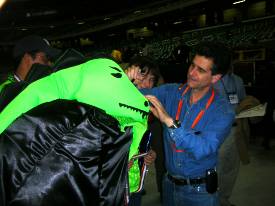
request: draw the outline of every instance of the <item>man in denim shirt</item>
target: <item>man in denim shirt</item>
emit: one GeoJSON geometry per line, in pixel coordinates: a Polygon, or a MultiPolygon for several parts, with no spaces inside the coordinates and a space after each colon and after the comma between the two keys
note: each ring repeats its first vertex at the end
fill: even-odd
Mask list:
{"type": "MultiPolygon", "coordinates": [[[[166,167],[168,172],[163,181],[163,204],[169,206],[177,205],[184,206],[214,206],[219,205],[218,196],[215,185],[216,181],[215,171],[219,147],[229,133],[234,119],[234,112],[226,99],[213,89],[213,85],[225,74],[228,69],[230,61],[230,57],[228,49],[221,44],[210,42],[204,42],[196,49],[194,57],[187,74],[187,83],[183,85],[175,84],[166,84],[156,88],[141,90],[146,96],[151,103],[151,110],[154,114],[163,123],[164,131],[165,161],[166,167]],[[207,173],[214,178],[211,178],[210,184],[206,185],[207,180],[207,173]]],[[[137,68],[126,72],[130,80],[135,79],[142,78],[137,68]]]]}

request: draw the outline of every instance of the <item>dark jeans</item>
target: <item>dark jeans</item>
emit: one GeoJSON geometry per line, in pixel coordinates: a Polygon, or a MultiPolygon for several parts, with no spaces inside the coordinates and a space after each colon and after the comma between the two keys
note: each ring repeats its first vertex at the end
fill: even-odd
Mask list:
{"type": "Polygon", "coordinates": [[[141,192],[137,192],[139,193],[131,193],[128,206],[141,206],[141,200],[142,196],[141,192]]]}
{"type": "Polygon", "coordinates": [[[210,194],[206,191],[205,184],[195,185],[177,185],[172,182],[167,178],[166,174],[163,180],[163,205],[166,206],[219,206],[218,196],[217,192],[213,194],[210,194]]]}

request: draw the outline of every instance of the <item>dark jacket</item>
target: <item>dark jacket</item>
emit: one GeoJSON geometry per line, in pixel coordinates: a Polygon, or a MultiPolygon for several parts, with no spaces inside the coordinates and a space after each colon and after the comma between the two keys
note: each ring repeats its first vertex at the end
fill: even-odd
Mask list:
{"type": "Polygon", "coordinates": [[[127,173],[128,154],[132,133],[129,127],[123,134],[119,129],[117,120],[98,109],[90,106],[73,101],[63,100],[58,100],[50,103],[46,103],[35,108],[20,117],[3,132],[0,136],[0,206],[10,205],[33,206],[53,206],[72,205],[76,206],[93,205],[108,205],[112,206],[119,205],[123,205],[127,173]]]}

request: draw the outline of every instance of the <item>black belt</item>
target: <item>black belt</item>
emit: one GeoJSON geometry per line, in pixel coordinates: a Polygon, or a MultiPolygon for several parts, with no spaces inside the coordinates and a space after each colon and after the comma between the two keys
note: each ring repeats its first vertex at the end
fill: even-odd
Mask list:
{"type": "Polygon", "coordinates": [[[205,179],[203,176],[203,178],[187,179],[179,179],[174,177],[169,174],[167,174],[168,179],[174,183],[174,184],[179,185],[189,185],[187,184],[194,185],[198,185],[204,183],[205,183],[205,179]]]}

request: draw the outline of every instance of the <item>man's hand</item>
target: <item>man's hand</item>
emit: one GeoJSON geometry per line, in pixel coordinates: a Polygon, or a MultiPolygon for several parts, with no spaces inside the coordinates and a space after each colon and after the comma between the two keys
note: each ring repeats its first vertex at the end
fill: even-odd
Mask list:
{"type": "Polygon", "coordinates": [[[155,161],[156,157],[156,152],[154,150],[150,149],[148,153],[144,158],[144,162],[148,167],[150,165],[155,161]]]}
{"type": "MultiPolygon", "coordinates": [[[[156,157],[156,152],[154,150],[150,149],[148,153],[142,158],[144,158],[144,162],[146,165],[150,165],[155,161],[156,157]]],[[[134,161],[132,158],[128,163],[128,170],[130,170],[133,165],[134,161]]]]}
{"type": "Polygon", "coordinates": [[[164,107],[158,99],[155,96],[149,95],[144,96],[147,98],[152,105],[150,108],[151,112],[163,123],[168,127],[172,126],[173,122],[173,118],[167,113],[164,107]]]}

